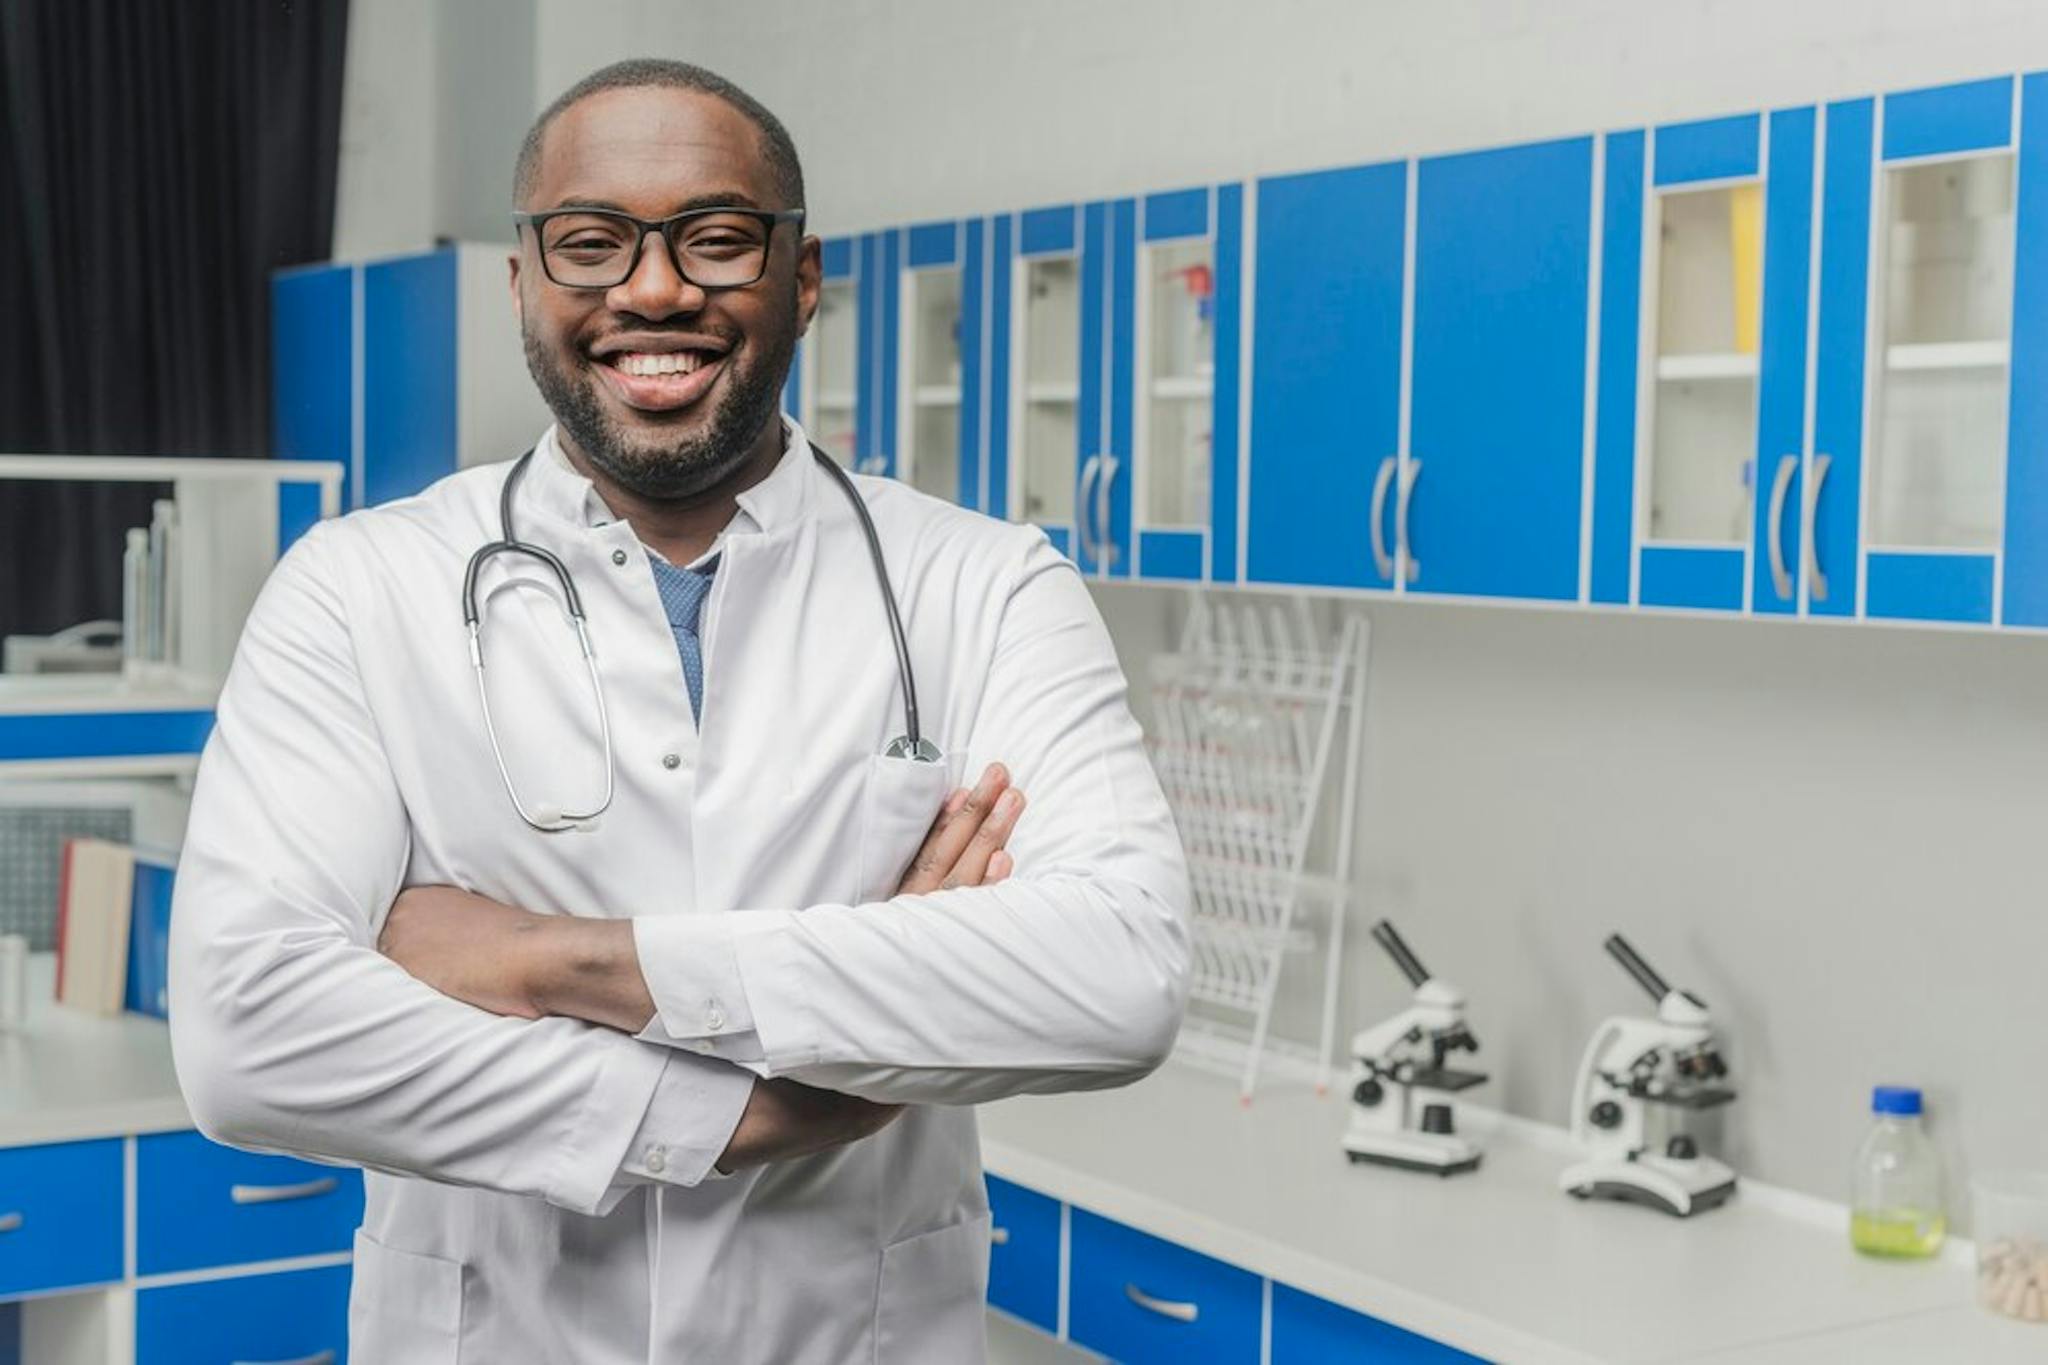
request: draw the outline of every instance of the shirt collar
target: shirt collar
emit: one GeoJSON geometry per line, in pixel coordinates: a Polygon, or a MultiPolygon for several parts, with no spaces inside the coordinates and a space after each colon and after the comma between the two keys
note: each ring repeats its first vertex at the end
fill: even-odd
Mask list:
{"type": "MultiPolygon", "coordinates": [[[[799,518],[806,507],[812,457],[809,441],[799,424],[784,416],[785,451],[767,477],[737,496],[738,511],[718,539],[734,533],[771,532],[799,518]]],[[[539,440],[525,480],[525,494],[542,513],[578,526],[599,527],[617,520],[589,479],[575,470],[560,447],[557,426],[551,425],[539,440]]]]}

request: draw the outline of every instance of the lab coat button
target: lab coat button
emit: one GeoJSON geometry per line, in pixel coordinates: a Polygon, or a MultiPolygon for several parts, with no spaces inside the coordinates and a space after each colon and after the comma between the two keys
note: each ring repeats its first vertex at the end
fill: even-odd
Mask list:
{"type": "Polygon", "coordinates": [[[706,1017],[706,1024],[709,1029],[716,1031],[724,1027],[726,1019],[721,1007],[714,1001],[709,1007],[706,1017]]]}
{"type": "Polygon", "coordinates": [[[646,1154],[645,1163],[648,1172],[659,1175],[665,1168],[666,1162],[665,1148],[659,1145],[650,1146],[646,1154]]]}
{"type": "Polygon", "coordinates": [[[615,549],[612,553],[612,561],[615,565],[624,566],[628,561],[628,556],[625,550],[621,549],[615,549]]]}
{"type": "Polygon", "coordinates": [[[680,755],[672,752],[663,756],[661,761],[664,768],[670,770],[676,770],[681,764],[680,755]]]}

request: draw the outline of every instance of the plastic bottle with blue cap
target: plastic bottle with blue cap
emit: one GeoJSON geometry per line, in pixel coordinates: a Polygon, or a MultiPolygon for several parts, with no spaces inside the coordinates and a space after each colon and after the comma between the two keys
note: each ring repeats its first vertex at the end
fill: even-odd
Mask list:
{"type": "Polygon", "coordinates": [[[1873,1124],[1857,1153],[1851,1218],[1851,1241],[1856,1250],[1870,1255],[1897,1258],[1933,1257],[1946,1236],[1941,1159],[1924,1126],[1922,1093],[1915,1087],[1878,1086],[1872,1096],[1873,1124]]]}

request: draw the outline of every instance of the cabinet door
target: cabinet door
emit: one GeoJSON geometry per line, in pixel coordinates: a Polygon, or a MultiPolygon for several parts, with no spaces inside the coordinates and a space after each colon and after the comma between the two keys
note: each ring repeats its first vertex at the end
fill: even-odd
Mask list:
{"type": "Polygon", "coordinates": [[[453,247],[362,266],[363,350],[363,460],[358,505],[373,505],[414,494],[457,469],[458,456],[458,255],[453,247]]]}
{"type": "Polygon", "coordinates": [[[1134,331],[1136,283],[1136,201],[1127,199],[1089,204],[1083,208],[1080,277],[1079,465],[1074,494],[1077,563],[1084,573],[1104,577],[1129,577],[1131,569],[1134,331]]]}
{"type": "Polygon", "coordinates": [[[1235,447],[1238,410],[1236,334],[1240,304],[1242,187],[1226,186],[1149,195],[1139,205],[1136,287],[1134,479],[1137,573],[1149,580],[1232,580],[1235,576],[1235,447]]]}
{"type": "Polygon", "coordinates": [[[1408,166],[1398,163],[1271,178],[1258,182],[1251,211],[1255,232],[1250,333],[1250,438],[1246,466],[1246,579],[1258,583],[1386,589],[1394,585],[1392,494],[1401,438],[1404,277],[1408,166]]]}
{"type": "Polygon", "coordinates": [[[120,1280],[123,1266],[123,1143],[119,1138],[0,1149],[0,1297],[120,1280]]]}
{"type": "Polygon", "coordinates": [[[344,1265],[141,1289],[135,1295],[136,1365],[187,1365],[191,1362],[239,1362],[248,1365],[346,1365],[348,1357],[348,1304],[351,1267],[344,1265]]]}
{"type": "Polygon", "coordinates": [[[346,1251],[362,1215],[364,1198],[361,1171],[319,1165],[289,1157],[242,1152],[216,1144],[196,1132],[145,1135],[136,1139],[136,1272],[145,1275],[346,1251]]]}
{"type": "Polygon", "coordinates": [[[1798,611],[1804,554],[1802,509],[1807,506],[1805,469],[1814,179],[1817,112],[1812,107],[1775,111],[1768,117],[1768,162],[1765,191],[1763,300],[1751,562],[1751,610],[1762,615],[1789,615],[1798,611]]]}
{"type": "Polygon", "coordinates": [[[898,475],[922,491],[950,502],[962,502],[970,482],[965,470],[975,432],[966,403],[968,366],[979,358],[967,335],[966,225],[953,221],[912,226],[904,235],[905,260],[899,283],[898,385],[891,395],[899,410],[894,463],[898,475]]]}
{"type": "Polygon", "coordinates": [[[992,1217],[989,1292],[989,1304],[1051,1333],[1058,1333],[1059,1284],[1061,1260],[1061,1208],[1058,1200],[992,1176],[986,1180],[992,1217]]]}
{"type": "Polygon", "coordinates": [[[1403,477],[1409,506],[1405,537],[1410,591],[1574,601],[1580,596],[1581,505],[1585,490],[1585,431],[1593,144],[1590,137],[1423,160],[1417,174],[1409,466],[1403,477]]]}
{"type": "MultiPolygon", "coordinates": [[[[354,266],[321,265],[276,272],[271,284],[272,452],[273,458],[333,461],[343,466],[340,507],[352,508],[355,434],[352,371],[354,348],[354,303],[358,272],[354,266]]],[[[279,485],[279,547],[280,553],[319,518],[319,488],[311,484],[279,485]]]]}
{"type": "Polygon", "coordinates": [[[843,237],[824,240],[821,245],[821,289],[818,309],[792,369],[784,405],[797,414],[811,440],[844,465],[852,466],[859,457],[858,417],[860,330],[858,268],[863,256],[857,238],[843,237]]]}
{"type": "Polygon", "coordinates": [[[1355,1362],[1362,1365],[1473,1365],[1481,1359],[1382,1321],[1277,1283],[1272,1285],[1270,1365],[1322,1365],[1329,1362],[1355,1362]]]}
{"type": "Polygon", "coordinates": [[[1129,1365],[1197,1361],[1209,1365],[1251,1365],[1259,1359],[1262,1315],[1262,1284],[1256,1275],[1076,1208],[1070,1213],[1069,1335],[1075,1343],[1129,1365]]]}
{"type": "MultiPolygon", "coordinates": [[[[1876,163],[1859,202],[1849,164],[1828,188],[1845,194],[1843,217],[1862,207],[1869,218],[1866,398],[1869,426],[1862,439],[1863,527],[1862,606],[1868,617],[1989,623],[1995,620],[2000,551],[2005,543],[2008,472],[2022,489],[2026,477],[2024,396],[2040,377],[2022,372],[2029,355],[2017,330],[2015,234],[2023,177],[2014,137],[2015,82],[2005,78],[1889,95],[1876,106],[1875,128],[1859,148],[1876,163]]],[[[1843,373],[1838,355],[1828,374],[1843,373]]]]}
{"type": "MultiPolygon", "coordinates": [[[[1024,212],[1014,219],[1015,257],[1003,308],[1008,312],[1007,417],[1003,465],[1006,514],[1012,519],[1039,525],[1060,551],[1079,558],[1076,536],[1077,488],[1083,467],[1083,352],[1101,362],[1096,329],[1083,307],[1082,214],[1072,205],[1024,212]]],[[[1088,390],[1097,403],[1085,437],[1092,440],[1100,426],[1099,382],[1088,390]]],[[[996,224],[997,257],[1008,256],[1009,223],[996,224]]],[[[1099,311],[1099,286],[1093,298],[1099,311]]]]}
{"type": "Polygon", "coordinates": [[[2002,621],[2007,624],[2048,627],[2048,463],[2024,454],[2048,449],[2048,74],[2031,74],[2022,79],[2017,206],[2017,237],[2012,334],[2012,385],[2004,531],[2002,621]]]}
{"type": "Polygon", "coordinates": [[[902,249],[902,231],[891,229],[862,235],[860,239],[860,263],[856,279],[858,340],[855,466],[860,472],[895,477],[899,414],[895,396],[898,392],[902,249]]]}

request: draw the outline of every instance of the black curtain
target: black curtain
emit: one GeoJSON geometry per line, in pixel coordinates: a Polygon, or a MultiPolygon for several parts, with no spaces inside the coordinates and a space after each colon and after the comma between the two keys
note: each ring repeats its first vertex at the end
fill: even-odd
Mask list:
{"type": "MultiPolygon", "coordinates": [[[[0,453],[263,456],[269,450],[269,275],[276,267],[327,259],[332,245],[347,0],[0,0],[0,453]]],[[[0,481],[0,634],[50,631],[81,620],[120,616],[120,556],[124,529],[146,523],[161,486],[0,481]]]]}

